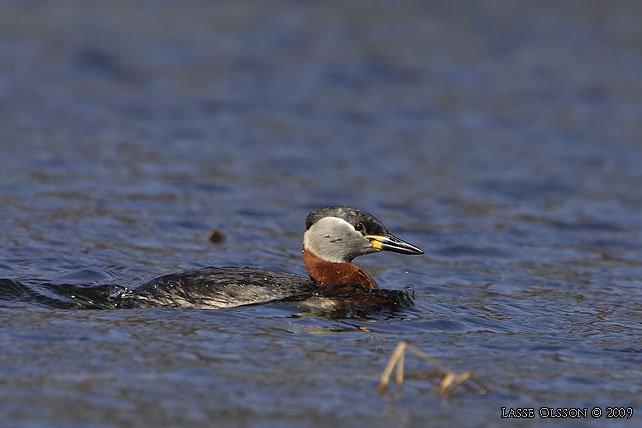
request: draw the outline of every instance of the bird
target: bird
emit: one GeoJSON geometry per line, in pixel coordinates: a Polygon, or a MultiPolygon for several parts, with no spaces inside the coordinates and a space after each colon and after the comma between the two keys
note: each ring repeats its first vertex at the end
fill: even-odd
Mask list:
{"type": "Polygon", "coordinates": [[[302,256],[309,277],[253,267],[210,267],[166,275],[154,279],[132,290],[125,288],[111,299],[118,299],[114,306],[124,307],[208,308],[215,309],[279,302],[295,302],[313,307],[362,309],[366,311],[375,308],[394,306],[408,302],[410,296],[399,290],[382,290],[368,273],[351,262],[357,257],[383,251],[389,251],[407,255],[424,254],[423,250],[389,233],[384,225],[374,215],[350,206],[331,206],[311,211],[306,217],[302,256]]]}

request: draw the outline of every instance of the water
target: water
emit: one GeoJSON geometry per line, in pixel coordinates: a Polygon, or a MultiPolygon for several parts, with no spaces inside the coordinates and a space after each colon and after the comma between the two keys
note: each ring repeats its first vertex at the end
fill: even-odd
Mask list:
{"type": "Polygon", "coordinates": [[[415,290],[415,304],[401,311],[336,319],[303,313],[292,307],[262,306],[223,310],[61,310],[26,299],[0,300],[0,425],[9,427],[220,426],[426,426],[503,426],[500,407],[632,406],[633,420],[527,420],[524,425],[634,426],[642,411],[642,188],[642,39],[640,2],[405,2],[347,5],[342,2],[235,2],[220,6],[197,0],[188,2],[4,2],[0,8],[0,273],[6,291],[10,280],[92,285],[117,284],[132,287],[161,274],[208,266],[254,266],[304,274],[300,251],[305,216],[312,208],[346,203],[376,214],[394,234],[426,250],[427,256],[373,255],[357,260],[384,288],[415,290]],[[413,344],[454,370],[472,370],[491,390],[484,396],[458,389],[446,403],[431,393],[436,381],[432,368],[408,355],[403,396],[392,400],[376,396],[378,377],[399,339],[413,344]],[[215,227],[227,236],[215,245],[204,238],[215,227]]]}

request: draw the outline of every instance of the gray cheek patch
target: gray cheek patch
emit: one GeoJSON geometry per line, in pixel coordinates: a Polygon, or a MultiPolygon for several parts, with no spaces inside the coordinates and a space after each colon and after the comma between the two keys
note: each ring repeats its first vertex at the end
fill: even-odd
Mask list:
{"type": "Polygon", "coordinates": [[[360,255],[366,254],[370,250],[371,246],[369,242],[361,233],[357,232],[351,224],[344,220],[336,217],[326,217],[319,220],[310,227],[304,234],[304,245],[306,249],[325,260],[333,262],[348,262],[360,255]]]}

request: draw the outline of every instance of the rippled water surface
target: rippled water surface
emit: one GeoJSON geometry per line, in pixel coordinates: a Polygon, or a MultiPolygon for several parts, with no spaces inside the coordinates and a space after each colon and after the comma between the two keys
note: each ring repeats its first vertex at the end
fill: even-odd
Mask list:
{"type": "Polygon", "coordinates": [[[107,2],[15,0],[0,4],[0,291],[0,427],[221,426],[506,426],[515,422],[500,419],[500,407],[632,406],[633,420],[528,420],[525,424],[634,427],[642,418],[642,40],[641,1],[500,2],[305,2],[107,2]],[[313,208],[346,203],[373,213],[395,234],[426,250],[424,257],[378,254],[356,260],[385,288],[415,291],[415,305],[398,312],[339,318],[320,317],[286,306],[259,306],[220,310],[61,310],[9,294],[15,282],[134,286],[158,275],[205,266],[255,266],[305,275],[300,257],[305,215],[313,208]],[[446,403],[433,394],[435,370],[409,355],[403,394],[394,400],[376,396],[378,377],[399,340],[408,341],[456,371],[472,370],[490,388],[485,396],[458,389],[446,403]],[[226,241],[215,244],[204,239],[211,229],[222,230],[226,241]]]}

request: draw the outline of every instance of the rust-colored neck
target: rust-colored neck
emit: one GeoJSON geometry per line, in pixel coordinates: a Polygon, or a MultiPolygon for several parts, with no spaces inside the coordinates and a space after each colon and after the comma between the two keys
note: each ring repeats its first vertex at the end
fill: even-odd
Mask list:
{"type": "Polygon", "coordinates": [[[372,277],[360,268],[352,263],[330,262],[319,257],[310,251],[303,248],[303,260],[310,277],[316,282],[321,285],[355,284],[359,284],[368,288],[379,288],[372,277]]]}

